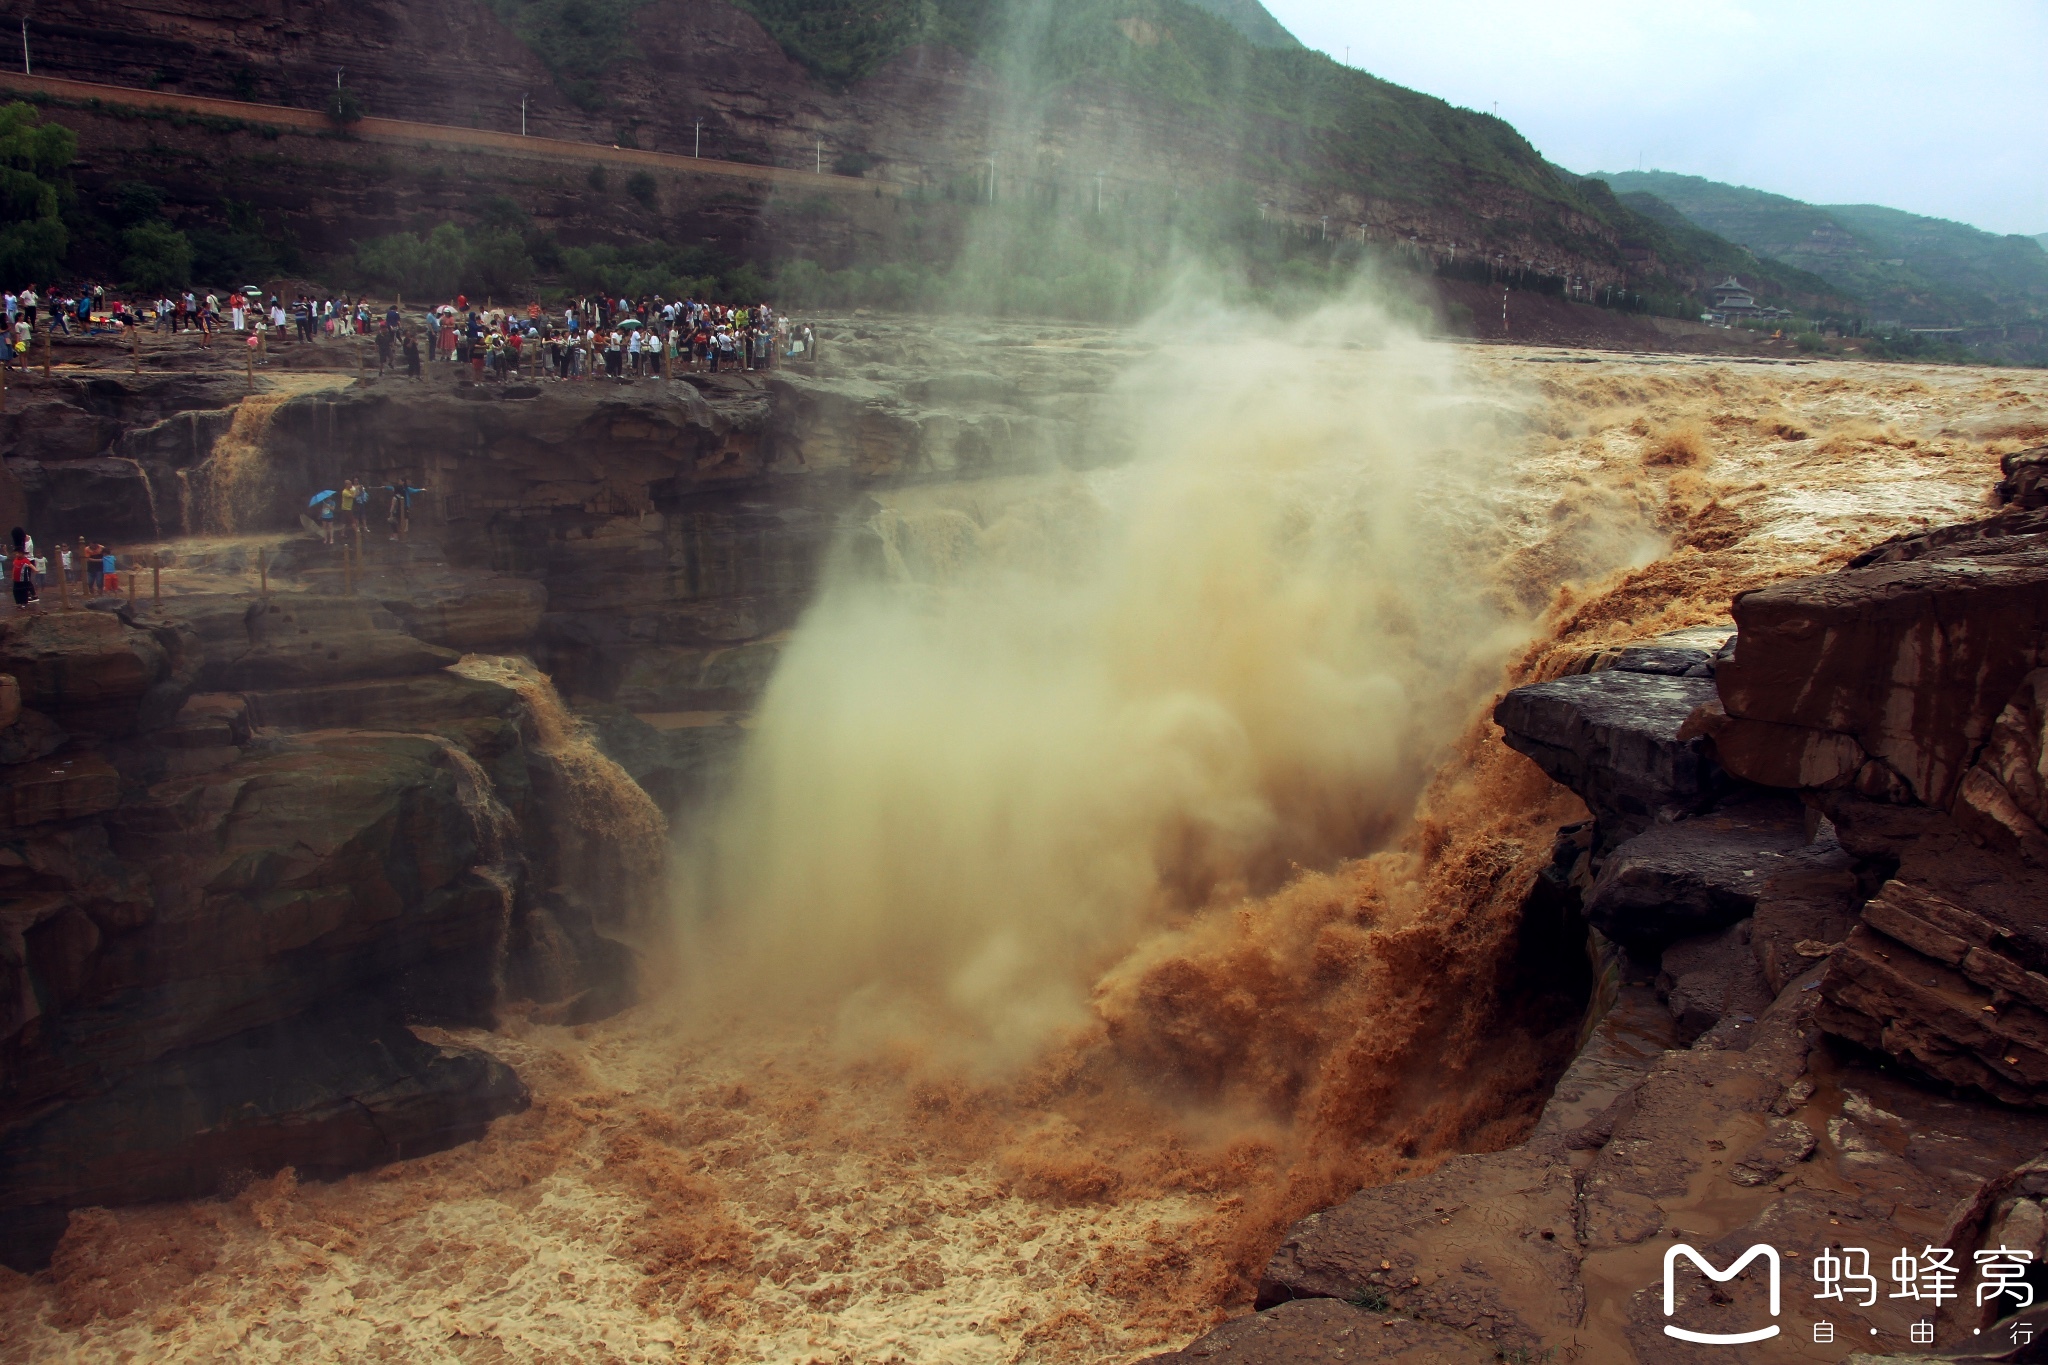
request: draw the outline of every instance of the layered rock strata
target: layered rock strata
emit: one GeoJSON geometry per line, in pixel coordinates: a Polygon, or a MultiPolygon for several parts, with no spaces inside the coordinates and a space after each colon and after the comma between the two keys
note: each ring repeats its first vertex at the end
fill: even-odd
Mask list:
{"type": "Polygon", "coordinates": [[[487,1022],[521,880],[494,849],[488,807],[528,785],[518,696],[441,673],[456,655],[402,633],[390,615],[357,600],[193,597],[143,618],[122,608],[19,617],[0,626],[0,667],[18,681],[22,709],[0,735],[9,805],[0,850],[0,1216],[10,1263],[33,1263],[62,1228],[67,1207],[210,1192],[233,1173],[293,1164],[334,1172],[470,1138],[493,1116],[524,1105],[524,1086],[493,1058],[420,1043],[403,1022],[487,1022]],[[344,697],[381,690],[376,720],[351,724],[344,697]]]}
{"type": "Polygon", "coordinates": [[[1841,572],[1784,582],[1735,600],[1732,629],[1591,655],[1582,671],[1507,694],[1495,712],[1506,740],[1585,798],[1595,821],[1562,831],[1551,882],[1575,892],[1606,962],[1601,1018],[1523,1147],[1456,1159],[1428,1177],[1370,1190],[1297,1224],[1265,1269],[1257,1313],[1161,1360],[1694,1359],[1702,1350],[1663,1331],[1742,1332],[1773,1322],[1761,1276],[1718,1284],[1682,1271],[1667,1311],[1659,1248],[1684,1241],[1722,1267],[1759,1242],[1781,1251],[1785,1339],[1749,1350],[1791,1359],[1817,1319],[1840,1339],[1902,1351],[1914,1319],[1935,1323],[1938,1359],[1975,1350],[2016,1302],[1971,1302],[1934,1314],[1912,1299],[1815,1299],[1818,1248],[1864,1247],[1878,1270],[1899,1248],[1948,1247],[1963,1268],[1986,1246],[2048,1256],[2039,1152],[2048,1141],[2048,876],[2043,843],[2048,529],[2025,504],[2024,462],[2009,461],[2002,492],[2020,508],[1876,547],[1841,572]]]}

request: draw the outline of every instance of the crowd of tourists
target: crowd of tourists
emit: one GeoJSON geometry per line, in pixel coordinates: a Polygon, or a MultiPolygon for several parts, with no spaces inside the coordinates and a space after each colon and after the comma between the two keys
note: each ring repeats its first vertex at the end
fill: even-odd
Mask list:
{"type": "Polygon", "coordinates": [[[389,539],[397,541],[409,532],[413,507],[419,496],[427,491],[426,486],[401,479],[394,483],[371,486],[358,474],[344,480],[341,488],[318,491],[309,501],[309,511],[326,545],[335,545],[337,534],[346,539],[352,534],[358,539],[372,531],[377,508],[380,504],[389,539]]]}
{"type": "MultiPolygon", "coordinates": [[[[475,308],[463,297],[435,309],[422,322],[426,361],[469,366],[476,377],[545,376],[565,380],[654,376],[684,371],[765,370],[816,354],[815,328],[793,323],[768,304],[727,305],[652,296],[639,299],[581,298],[555,312],[534,301],[523,308],[475,308]]],[[[391,327],[401,348],[411,341],[411,331],[402,322],[391,327]]],[[[419,357],[407,349],[403,355],[407,374],[419,374],[419,357]]],[[[380,363],[389,364],[386,343],[380,342],[380,363]]]]}
{"type": "MultiPolygon", "coordinates": [[[[64,597],[76,590],[83,601],[120,591],[118,557],[109,546],[81,538],[72,545],[59,544],[53,557],[64,597]]],[[[33,536],[21,526],[11,528],[10,579],[17,611],[31,611],[39,608],[42,590],[49,584],[53,556],[38,553],[33,536]]]]}
{"type": "Polygon", "coordinates": [[[790,320],[769,304],[721,304],[692,299],[581,297],[555,311],[534,300],[523,307],[476,306],[463,295],[418,314],[347,295],[285,298],[252,288],[229,293],[194,289],[166,293],[144,304],[90,283],[68,291],[43,293],[34,285],[0,294],[6,317],[7,361],[21,363],[39,335],[136,328],[167,334],[195,333],[205,346],[220,332],[236,334],[261,355],[269,341],[315,342],[362,337],[373,339],[380,371],[398,369],[417,379],[431,363],[468,366],[477,379],[547,376],[564,380],[640,377],[688,372],[755,371],[816,358],[816,328],[790,320]]]}

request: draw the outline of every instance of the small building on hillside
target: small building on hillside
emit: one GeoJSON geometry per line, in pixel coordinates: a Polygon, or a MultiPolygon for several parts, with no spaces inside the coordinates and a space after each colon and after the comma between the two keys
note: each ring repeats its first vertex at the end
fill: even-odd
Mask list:
{"type": "Polygon", "coordinates": [[[1734,319],[1783,319],[1792,316],[1788,310],[1759,304],[1751,288],[1742,284],[1738,278],[1732,275],[1705,291],[1711,311],[1702,315],[1704,321],[1725,322],[1734,319]]]}
{"type": "Polygon", "coordinates": [[[1708,301],[1713,310],[1729,316],[1753,316],[1762,312],[1751,289],[1741,283],[1735,276],[1731,275],[1718,285],[1714,286],[1707,291],[1708,301]]]}

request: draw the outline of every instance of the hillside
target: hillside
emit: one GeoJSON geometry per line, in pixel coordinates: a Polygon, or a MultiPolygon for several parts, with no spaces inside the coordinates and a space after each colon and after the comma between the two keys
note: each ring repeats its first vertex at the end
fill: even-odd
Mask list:
{"type": "Polygon", "coordinates": [[[1862,312],[1861,301],[1817,275],[1758,255],[1694,224],[1671,205],[1651,194],[1638,192],[1618,195],[1618,202],[1638,217],[1629,243],[1639,243],[1656,253],[1668,272],[1683,272],[1697,291],[1733,274],[1756,290],[1766,303],[1824,314],[1850,315],[1862,312]]]}
{"type": "MultiPolygon", "coordinates": [[[[162,92],[324,109],[343,71],[347,100],[371,116],[874,179],[902,192],[887,204],[689,177],[523,166],[515,154],[448,159],[373,154],[339,133],[288,138],[231,120],[141,116],[84,104],[48,110],[79,137],[67,267],[105,278],[130,273],[129,236],[190,239],[195,270],[269,279],[290,270],[345,286],[412,288],[488,260],[485,293],[541,280],[580,290],[758,289],[771,278],[796,295],[836,302],[1123,318],[1144,309],[1194,262],[1262,298],[1331,289],[1372,253],[1416,271],[1681,317],[1698,311],[1698,291],[1749,259],[1726,241],[1551,165],[1508,123],[1349,69],[1296,43],[1256,0],[480,0],[305,0],[285,22],[171,0],[44,0],[28,23],[38,73],[162,92]]],[[[1776,302],[1847,316],[1855,302],[1828,281],[1766,267],[1760,283],[1776,302]]]]}
{"type": "Polygon", "coordinates": [[[1643,192],[1668,203],[1692,223],[1771,260],[1804,270],[1863,300],[1875,317],[1920,326],[1983,326],[2048,318],[2048,251],[2026,236],[1998,236],[1965,225],[1876,206],[1823,206],[1692,176],[1655,172],[1598,173],[1622,196],[1643,192]]]}

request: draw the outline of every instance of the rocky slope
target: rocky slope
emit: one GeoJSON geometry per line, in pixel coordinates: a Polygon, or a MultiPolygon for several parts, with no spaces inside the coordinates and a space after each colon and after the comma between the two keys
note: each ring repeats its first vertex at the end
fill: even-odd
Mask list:
{"type": "Polygon", "coordinates": [[[316,256],[345,254],[352,239],[477,215],[492,196],[507,195],[566,240],[705,242],[754,259],[805,256],[835,265],[952,260],[975,202],[1093,205],[1166,231],[1187,199],[1234,186],[1219,222],[1235,233],[1247,213],[1309,233],[1395,244],[1427,261],[1488,260],[1582,280],[1591,296],[1610,284],[1665,293],[1690,267],[1656,258],[1639,215],[1555,170],[1509,127],[1286,46],[1257,44],[1197,8],[1159,2],[1075,8],[1049,37],[1025,22],[1021,49],[993,6],[976,22],[928,33],[930,14],[849,10],[823,42],[879,57],[843,72],[837,56],[810,53],[817,25],[769,24],[730,4],[591,6],[584,38],[518,27],[520,6],[449,0],[422,5],[265,5],[230,12],[177,0],[128,5],[62,0],[29,18],[38,74],[300,107],[323,107],[339,73],[369,114],[518,131],[568,139],[787,166],[831,166],[916,187],[918,203],[880,218],[855,206],[776,202],[763,190],[669,178],[636,199],[552,167],[473,155],[417,160],[365,152],[342,139],[210,126],[221,122],[87,108],[63,114],[82,134],[81,182],[95,198],[124,178],[162,184],[177,222],[224,227],[231,202],[316,256]]]}
{"type": "MultiPolygon", "coordinates": [[[[1606,969],[1605,1011],[1526,1145],[1459,1159],[1425,1179],[1369,1189],[1296,1225],[1265,1271],[1260,1308],[1163,1360],[1484,1360],[1558,1355],[1648,1361],[1704,1358],[1663,1328],[1728,1333],[1781,1324],[1779,1338],[1742,1348],[1750,1359],[1802,1359],[1823,1338],[1924,1357],[1910,1325],[1930,1321],[1939,1359],[2009,1348],[2023,1293],[1975,1296],[1977,1251],[2007,1247],[2037,1264],[2044,1251],[2037,1155],[2048,1139],[2041,1084],[2048,1042],[2039,937],[2048,930],[2040,652],[2048,525],[2026,501],[1989,519],[1885,542],[1834,574],[1790,580],[1736,597],[1731,625],[1588,656],[1583,671],[1509,692],[1494,714],[1508,741],[1585,799],[1595,821],[1562,831],[1549,884],[1576,895],[1606,969]],[[1952,1250],[1964,1297],[1948,1307],[1904,1295],[1829,1297],[1818,1254],[1863,1248],[1879,1280],[1898,1251],[1952,1250]],[[1663,1250],[1684,1242],[1724,1267],[1757,1242],[1783,1255],[1783,1316],[1753,1274],[1720,1286],[1680,1271],[1675,1304],[1663,1297],[1663,1250]]],[[[2007,457],[2004,496],[2015,500],[2041,453],[2007,457]]]]}

